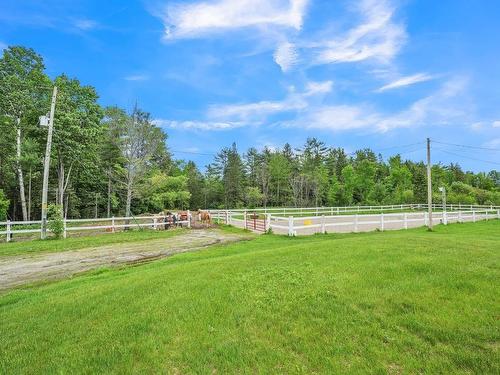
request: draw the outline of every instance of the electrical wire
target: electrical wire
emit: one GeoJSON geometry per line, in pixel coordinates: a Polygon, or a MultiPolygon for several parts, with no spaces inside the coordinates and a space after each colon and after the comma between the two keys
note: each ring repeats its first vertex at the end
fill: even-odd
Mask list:
{"type": "Polygon", "coordinates": [[[466,148],[473,149],[477,149],[491,151],[500,151],[500,149],[490,148],[475,146],[466,145],[450,143],[432,140],[433,143],[435,143],[452,146],[466,148]]]}
{"type": "Polygon", "coordinates": [[[439,148],[434,148],[437,150],[444,153],[459,157],[476,161],[485,162],[483,163],[488,163],[496,165],[500,165],[500,162],[496,162],[489,160],[480,159],[471,157],[469,156],[458,154],[439,148]]]}

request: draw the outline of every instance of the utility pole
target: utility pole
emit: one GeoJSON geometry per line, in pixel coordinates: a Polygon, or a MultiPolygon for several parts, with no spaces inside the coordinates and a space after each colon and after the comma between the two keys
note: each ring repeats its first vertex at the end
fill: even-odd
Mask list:
{"type": "Polygon", "coordinates": [[[428,204],[428,217],[429,215],[428,226],[429,230],[433,230],[432,211],[432,186],[431,165],[431,153],[430,138],[427,138],[427,182],[428,204]]]}
{"type": "Polygon", "coordinates": [[[54,85],[51,103],[50,115],[48,127],[48,132],[44,165],[43,185],[42,194],[41,226],[41,238],[45,239],[47,235],[47,211],[48,189],[50,160],[52,139],[55,110],[57,91],[57,87],[54,85]]]}

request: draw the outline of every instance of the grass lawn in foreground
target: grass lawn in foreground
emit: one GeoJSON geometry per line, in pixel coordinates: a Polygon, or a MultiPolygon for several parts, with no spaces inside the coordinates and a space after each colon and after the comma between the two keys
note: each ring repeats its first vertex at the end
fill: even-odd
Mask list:
{"type": "Polygon", "coordinates": [[[499,373],[499,300],[500,220],[485,222],[437,226],[433,233],[421,228],[411,230],[338,235],[332,234],[293,238],[268,235],[249,241],[213,248],[204,252],[184,254],[140,266],[100,271],[40,287],[13,291],[0,297],[0,373],[221,373],[472,373],[499,373]]]}
{"type": "Polygon", "coordinates": [[[31,254],[46,252],[55,252],[64,251],[122,243],[136,242],[153,239],[172,237],[181,233],[185,233],[186,229],[178,228],[165,231],[141,230],[135,230],[113,233],[101,233],[97,235],[89,236],[71,237],[64,239],[54,239],[26,241],[20,242],[0,243],[0,256],[5,256],[31,254]]]}

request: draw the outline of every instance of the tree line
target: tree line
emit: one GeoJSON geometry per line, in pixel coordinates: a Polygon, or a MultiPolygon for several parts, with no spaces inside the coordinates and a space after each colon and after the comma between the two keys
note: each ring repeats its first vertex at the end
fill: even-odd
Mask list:
{"type": "MultiPolygon", "coordinates": [[[[307,139],[302,147],[295,149],[288,144],[276,150],[251,148],[243,153],[238,152],[236,144],[222,149],[202,172],[194,162],[174,159],[167,148],[167,134],[155,124],[150,114],[136,106],[129,112],[120,108],[99,106],[97,90],[63,74],[52,79],[46,74],[43,58],[33,50],[22,46],[12,46],[4,50],[0,63],[0,220],[37,220],[40,216],[42,178],[47,128],[39,125],[39,117],[49,112],[53,84],[58,87],[49,183],[49,201],[58,205],[67,218],[138,214],[176,208],[183,209],[273,206],[318,206],[333,205],[421,203],[426,201],[426,168],[423,163],[402,159],[399,154],[385,160],[368,148],[348,154],[341,148],[330,147],[316,138],[307,139]]],[[[500,172],[476,173],[462,170],[458,164],[434,165],[432,169],[435,200],[441,200],[437,187],[444,186],[448,192],[448,202],[470,204],[500,204],[500,172]]]]}

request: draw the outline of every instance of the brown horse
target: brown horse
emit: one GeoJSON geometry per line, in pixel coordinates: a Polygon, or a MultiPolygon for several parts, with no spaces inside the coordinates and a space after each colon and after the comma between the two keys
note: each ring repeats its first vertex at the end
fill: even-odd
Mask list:
{"type": "Polygon", "coordinates": [[[202,223],[207,224],[207,225],[211,223],[211,216],[209,212],[207,211],[203,211],[199,209],[197,212],[197,214],[201,222],[202,223]]]}

